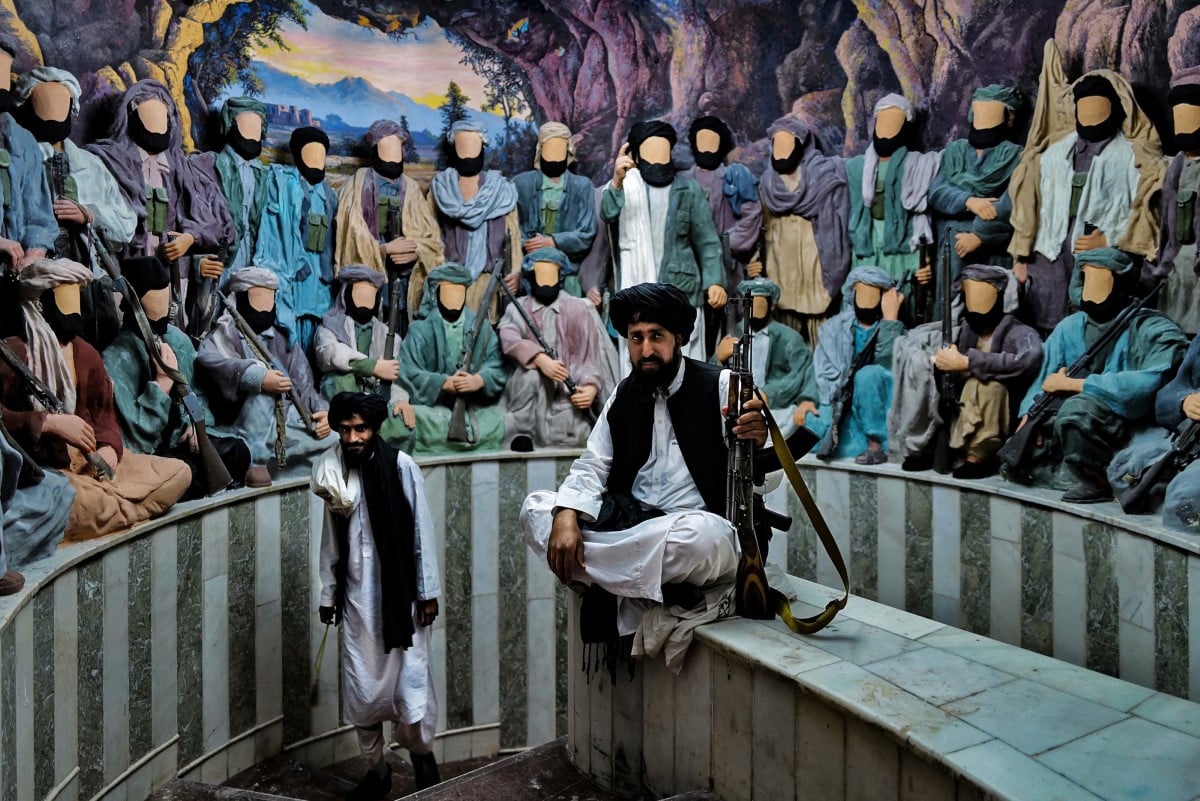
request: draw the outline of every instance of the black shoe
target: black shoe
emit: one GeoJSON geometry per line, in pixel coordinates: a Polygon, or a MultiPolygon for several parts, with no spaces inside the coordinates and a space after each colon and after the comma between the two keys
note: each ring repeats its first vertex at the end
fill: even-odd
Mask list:
{"type": "Polygon", "coordinates": [[[901,464],[901,470],[908,472],[912,472],[923,471],[932,469],[933,463],[933,458],[931,453],[920,452],[906,457],[901,464]]]}
{"type": "Polygon", "coordinates": [[[534,444],[530,436],[524,435],[517,435],[511,440],[510,449],[515,452],[527,453],[534,451],[534,444]]]}
{"type": "Polygon", "coordinates": [[[997,474],[999,467],[997,460],[993,459],[986,459],[978,462],[966,461],[960,466],[955,468],[952,472],[953,477],[957,479],[979,479],[993,476],[997,474]]]}
{"type": "Polygon", "coordinates": [[[432,753],[420,755],[410,753],[417,790],[428,788],[440,783],[441,779],[436,760],[432,753]]]}
{"type": "Polygon", "coordinates": [[[350,792],[347,796],[347,801],[375,801],[390,792],[392,771],[390,764],[384,762],[382,773],[374,767],[369,769],[363,778],[350,792]]]}
{"type": "Polygon", "coordinates": [[[1073,488],[1067,491],[1061,496],[1061,500],[1068,503],[1085,504],[1092,504],[1112,501],[1114,497],[1110,486],[1106,483],[1102,484],[1092,479],[1082,479],[1073,488]]]}

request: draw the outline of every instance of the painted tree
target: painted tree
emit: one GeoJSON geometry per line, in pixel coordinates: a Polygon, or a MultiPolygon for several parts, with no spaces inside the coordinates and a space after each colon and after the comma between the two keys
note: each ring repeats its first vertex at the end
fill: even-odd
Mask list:
{"type": "Polygon", "coordinates": [[[400,127],[403,134],[402,138],[408,143],[405,148],[403,160],[406,163],[415,163],[419,162],[419,158],[406,115],[401,115],[398,121],[400,127]]]}
{"type": "Polygon", "coordinates": [[[514,171],[526,168],[527,164],[515,163],[519,155],[518,141],[521,137],[519,131],[514,131],[513,119],[531,110],[529,99],[532,95],[527,76],[512,60],[477,43],[469,37],[447,31],[446,38],[463,52],[460,63],[468,67],[485,81],[484,111],[498,112],[504,118],[504,143],[500,155],[500,168],[514,171]]]}
{"type": "Polygon", "coordinates": [[[441,133],[438,161],[438,169],[443,169],[446,165],[446,151],[449,145],[447,139],[454,123],[467,118],[469,113],[466,104],[469,99],[456,82],[450,81],[448,85],[445,102],[438,108],[443,122],[441,133]]]}

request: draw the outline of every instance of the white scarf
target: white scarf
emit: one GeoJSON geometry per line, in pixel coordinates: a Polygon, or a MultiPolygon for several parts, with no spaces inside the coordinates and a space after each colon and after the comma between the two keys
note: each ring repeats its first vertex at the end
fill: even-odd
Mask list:
{"type": "Polygon", "coordinates": [[[657,282],[658,267],[653,256],[653,235],[648,196],[645,183],[637,168],[630,168],[625,175],[623,185],[625,203],[621,211],[619,228],[620,274],[617,278],[618,290],[645,283],[657,282]]]}
{"type": "Polygon", "coordinates": [[[340,442],[335,442],[333,446],[324,451],[320,457],[314,462],[310,484],[312,491],[326,503],[332,512],[347,517],[351,516],[362,498],[362,485],[359,471],[345,469],[340,442]]]}

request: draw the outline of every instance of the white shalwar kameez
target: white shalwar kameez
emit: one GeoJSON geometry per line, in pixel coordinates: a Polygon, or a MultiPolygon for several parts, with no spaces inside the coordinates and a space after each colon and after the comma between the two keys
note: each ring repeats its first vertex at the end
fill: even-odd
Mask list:
{"type": "MultiPolygon", "coordinates": [[[[636,633],[649,601],[662,603],[662,584],[678,582],[700,586],[734,581],[739,552],[735,530],[723,516],[708,511],[679,449],[665,398],[660,393],[654,405],[652,443],[648,459],[634,478],[632,496],[645,507],[661,510],[665,515],[650,519],[624,531],[591,531],[586,525],[596,520],[613,460],[613,441],[607,417],[613,397],[606,403],[589,438],[586,450],[574,463],[558,492],[538,491],[527,497],[520,516],[527,544],[544,560],[546,556],[555,507],[578,510],[584,544],[584,568],[572,577],[583,584],[596,584],[618,597],[618,631],[622,636],[636,633]]],[[[668,389],[668,397],[679,390],[687,365],[684,361],[668,389]]],[[[728,373],[721,374],[719,397],[727,396],[728,373]]],[[[720,408],[713,408],[713,426],[724,426],[720,408]]],[[[725,471],[725,464],[713,464],[711,469],[725,471]]]]}
{"type": "MultiPolygon", "coordinates": [[[[348,531],[348,555],[342,624],[342,680],[343,720],[357,727],[362,751],[375,764],[383,755],[382,722],[393,721],[395,742],[415,754],[430,754],[437,721],[437,707],[430,655],[430,626],[421,626],[417,619],[415,602],[412,609],[414,630],[411,647],[386,652],[383,645],[380,567],[366,502],[360,500],[350,515],[348,531]]],[[[418,600],[436,599],[441,593],[433,526],[424,491],[421,470],[407,453],[397,452],[397,463],[404,489],[413,509],[418,600]]],[[[320,575],[322,583],[321,606],[333,606],[336,584],[333,566],[337,559],[337,545],[327,509],[321,548],[320,575]]]]}

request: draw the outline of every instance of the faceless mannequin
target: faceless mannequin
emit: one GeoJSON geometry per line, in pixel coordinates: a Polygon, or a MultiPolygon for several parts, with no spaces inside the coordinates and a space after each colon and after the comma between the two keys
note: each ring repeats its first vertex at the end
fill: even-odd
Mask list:
{"type": "Polygon", "coordinates": [[[1086,302],[1101,303],[1108,299],[1112,293],[1115,282],[1115,274],[1111,271],[1102,267],[1088,264],[1083,264],[1082,269],[1084,277],[1082,295],[1082,300],[1086,302]]]}
{"type": "Polygon", "coordinates": [[[167,134],[169,127],[169,112],[166,104],[157,99],[149,99],[142,102],[137,106],[136,113],[146,131],[152,134],[167,134]]]}
{"type": "Polygon", "coordinates": [[[72,283],[58,286],[44,292],[41,299],[43,316],[56,335],[61,346],[67,346],[82,332],[81,297],[81,284],[72,283]]]}
{"type": "Polygon", "coordinates": [[[56,150],[62,150],[62,143],[71,133],[71,109],[72,97],[70,89],[62,83],[52,81],[38,84],[31,92],[29,102],[30,116],[23,121],[38,140],[48,142],[54,146],[56,150]]]}
{"type": "Polygon", "coordinates": [[[11,110],[12,102],[12,70],[14,59],[8,52],[0,49],[0,113],[6,112],[11,110]]]}
{"type": "Polygon", "coordinates": [[[1200,157],[1200,105],[1195,105],[1188,103],[1181,103],[1172,106],[1172,110],[1176,143],[1189,157],[1194,158],[1200,157]]]}
{"type": "Polygon", "coordinates": [[[549,305],[557,299],[560,289],[561,282],[559,265],[551,261],[536,261],[533,265],[533,280],[531,288],[531,295],[538,301],[544,305],[549,305]]]}
{"type": "Polygon", "coordinates": [[[701,129],[696,136],[696,146],[698,151],[708,153],[714,153],[718,151],[720,146],[720,135],[715,131],[708,129],[701,129]]]}
{"type": "Polygon", "coordinates": [[[896,107],[889,107],[881,110],[875,115],[874,140],[877,152],[881,161],[889,160],[896,147],[889,147],[887,143],[891,143],[900,136],[907,120],[904,110],[896,107]]]}
{"type": "Polygon", "coordinates": [[[480,172],[482,172],[484,160],[484,143],[481,135],[472,131],[460,131],[454,135],[453,146],[455,157],[455,166],[459,173],[459,181],[464,201],[474,197],[478,190],[480,172]]]}
{"type": "Polygon", "coordinates": [[[170,145],[170,130],[169,109],[164,102],[156,98],[150,98],[140,102],[129,117],[129,136],[141,149],[151,154],[163,153],[170,145]]]}
{"type": "Polygon", "coordinates": [[[770,301],[768,297],[759,295],[754,295],[751,300],[750,328],[755,331],[759,331],[766,327],[769,321],[770,307],[770,301]]]}
{"type": "Polygon", "coordinates": [[[448,282],[440,282],[437,289],[437,298],[439,309],[444,320],[450,323],[454,323],[460,318],[465,304],[466,286],[448,282]]]}
{"type": "Polygon", "coordinates": [[[236,307],[245,319],[248,325],[257,333],[263,333],[274,325],[276,316],[275,305],[275,290],[264,287],[251,287],[243,293],[238,293],[235,299],[236,307]]]}
{"type": "Polygon", "coordinates": [[[971,279],[967,279],[963,283],[964,304],[967,310],[973,312],[984,313],[992,309],[995,304],[999,294],[996,288],[988,282],[971,279]]]}
{"type": "Polygon", "coordinates": [[[367,281],[358,281],[351,284],[351,295],[356,305],[360,307],[373,308],[378,297],[379,291],[373,284],[367,281]]]}
{"type": "Polygon", "coordinates": [[[403,142],[399,136],[393,134],[383,137],[376,145],[376,151],[380,160],[387,162],[402,163],[404,156],[403,142]]]}
{"type": "Polygon", "coordinates": [[[1072,90],[1075,102],[1076,132],[1084,141],[1099,142],[1112,137],[1118,132],[1125,118],[1124,108],[1120,104],[1120,98],[1111,82],[1101,76],[1088,74],[1079,80],[1072,90]]]}
{"type": "Polygon", "coordinates": [[[315,170],[325,170],[327,153],[324,146],[317,142],[310,142],[302,146],[300,156],[305,166],[315,170]]]}
{"type": "Polygon", "coordinates": [[[880,304],[882,296],[882,289],[879,287],[862,283],[856,283],[854,288],[855,296],[855,305],[860,308],[871,308],[880,304]]]}
{"type": "Polygon", "coordinates": [[[546,140],[541,147],[541,156],[540,160],[541,170],[546,176],[557,182],[566,170],[568,163],[569,141],[564,137],[556,137],[546,140]]]}
{"type": "Polygon", "coordinates": [[[1076,104],[1076,115],[1080,123],[1086,126],[1093,126],[1101,124],[1108,119],[1112,111],[1112,105],[1108,98],[1097,96],[1082,97],[1076,104]]]}
{"type": "Polygon", "coordinates": [[[252,287],[247,290],[248,302],[253,309],[264,312],[274,309],[275,305],[275,290],[264,287],[252,287]]]}
{"type": "Polygon", "coordinates": [[[243,159],[247,161],[257,158],[261,155],[263,142],[264,124],[263,118],[253,111],[242,111],[235,116],[233,120],[234,124],[226,135],[227,141],[235,152],[243,159]]]}
{"type": "Polygon", "coordinates": [[[993,147],[1008,137],[1014,118],[1005,105],[999,101],[977,100],[972,102],[971,127],[968,137],[969,142],[978,152],[985,148],[993,147]]]}
{"type": "Polygon", "coordinates": [[[641,143],[638,150],[638,159],[649,164],[667,164],[670,160],[671,145],[667,138],[653,135],[641,143]]]}
{"type": "Polygon", "coordinates": [[[262,137],[262,118],[256,113],[252,111],[244,111],[236,115],[234,121],[238,131],[245,139],[256,141],[261,141],[262,137]]]}
{"type": "Polygon", "coordinates": [[[165,318],[168,314],[170,301],[170,286],[159,289],[149,290],[141,296],[141,304],[148,320],[152,322],[165,318]]]}
{"type": "Polygon", "coordinates": [[[58,285],[53,290],[56,305],[63,315],[78,314],[81,309],[81,299],[80,284],[74,283],[58,285]]]}
{"type": "Polygon", "coordinates": [[[787,130],[776,131],[772,138],[772,152],[771,163],[776,172],[782,175],[793,175],[798,168],[802,154],[800,144],[795,135],[787,130]]]}

